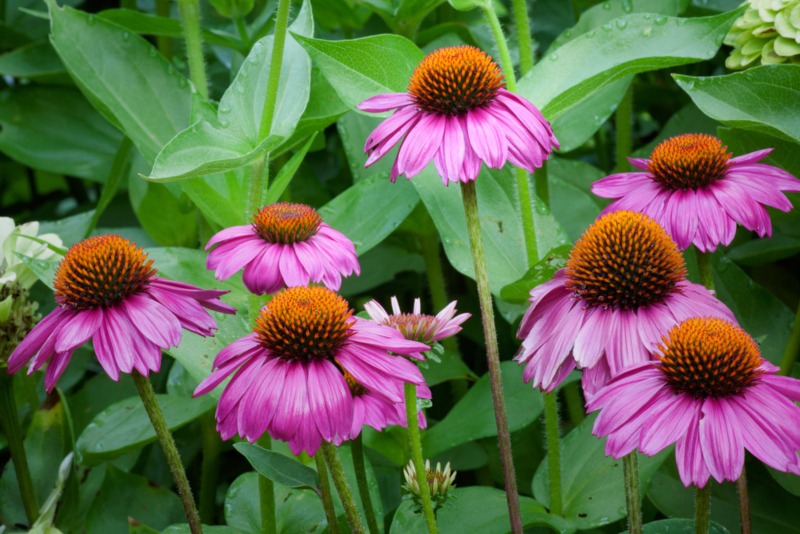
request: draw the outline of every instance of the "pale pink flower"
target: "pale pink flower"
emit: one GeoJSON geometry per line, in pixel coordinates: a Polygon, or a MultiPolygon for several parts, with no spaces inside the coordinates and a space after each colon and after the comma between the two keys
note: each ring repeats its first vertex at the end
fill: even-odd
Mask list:
{"type": "Polygon", "coordinates": [[[414,302],[413,313],[402,313],[397,298],[393,296],[391,300],[393,313],[389,314],[377,301],[372,300],[365,304],[364,307],[371,319],[377,323],[395,328],[401,332],[408,339],[418,341],[430,346],[434,343],[457,333],[463,329],[459,326],[470,317],[470,313],[463,313],[456,316],[456,307],[457,301],[453,301],[444,308],[435,316],[422,314],[420,299],[416,298],[414,302]]]}

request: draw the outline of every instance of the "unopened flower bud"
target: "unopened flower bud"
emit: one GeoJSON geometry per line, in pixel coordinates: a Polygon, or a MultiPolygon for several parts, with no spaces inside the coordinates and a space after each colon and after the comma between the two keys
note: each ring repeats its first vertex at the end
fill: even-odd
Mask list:
{"type": "MultiPolygon", "coordinates": [[[[438,461],[435,469],[431,469],[430,464],[430,460],[425,460],[425,466],[427,483],[430,491],[432,505],[435,513],[448,501],[450,491],[455,487],[454,482],[457,472],[451,469],[449,461],[443,470],[441,465],[438,461]]],[[[411,497],[418,512],[422,510],[422,504],[420,496],[420,489],[416,474],[416,470],[412,459],[404,469],[404,477],[405,483],[402,487],[411,497]]]]}

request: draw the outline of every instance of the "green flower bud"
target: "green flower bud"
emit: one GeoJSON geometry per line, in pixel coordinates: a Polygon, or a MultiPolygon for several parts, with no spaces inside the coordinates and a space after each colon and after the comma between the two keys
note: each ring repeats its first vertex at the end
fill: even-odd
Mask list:
{"type": "Polygon", "coordinates": [[[239,16],[243,17],[249,13],[254,8],[254,0],[210,0],[210,2],[217,12],[227,18],[233,18],[239,16]]]}
{"type": "MultiPolygon", "coordinates": [[[[450,491],[455,487],[454,482],[457,472],[452,470],[448,461],[443,471],[440,463],[437,462],[436,469],[432,470],[430,466],[430,461],[426,459],[425,464],[427,482],[430,492],[434,512],[438,511],[448,500],[450,491]]],[[[412,460],[404,469],[404,475],[405,483],[402,487],[404,491],[410,495],[414,503],[417,512],[422,511],[422,505],[415,467],[412,460]]]]}
{"type": "Polygon", "coordinates": [[[732,26],[725,38],[724,43],[734,48],[726,61],[726,67],[733,70],[741,69],[759,64],[800,63],[800,0],[749,0],[747,10],[732,26]]]}
{"type": "Polygon", "coordinates": [[[459,11],[469,11],[476,8],[491,8],[492,4],[492,0],[448,0],[449,4],[455,9],[459,11]]]}

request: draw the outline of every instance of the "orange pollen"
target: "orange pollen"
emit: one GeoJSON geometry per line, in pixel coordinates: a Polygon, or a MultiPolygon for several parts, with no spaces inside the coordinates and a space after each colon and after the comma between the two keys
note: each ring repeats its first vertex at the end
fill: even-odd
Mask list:
{"type": "Polygon", "coordinates": [[[684,260],[675,243],[662,227],[647,215],[626,211],[618,211],[606,215],[594,222],[573,247],[567,265],[567,287],[589,307],[598,306],[635,310],[640,307],[660,302],[674,292],[678,283],[687,277],[684,260]]]}
{"type": "Polygon", "coordinates": [[[707,186],[723,176],[727,168],[728,162],[732,155],[717,137],[706,134],[684,134],[665,140],[655,147],[651,155],[649,163],[649,170],[660,183],[673,190],[697,189],[707,186]]]}
{"type": "Polygon", "coordinates": [[[307,241],[318,232],[322,219],[313,208],[303,204],[281,203],[275,203],[261,208],[253,219],[253,226],[257,234],[266,241],[271,243],[290,244],[307,241]]]}
{"type": "Polygon", "coordinates": [[[354,397],[359,396],[366,394],[369,391],[362,385],[348,372],[344,370],[344,377],[347,384],[351,392],[354,397]]]}
{"type": "Polygon", "coordinates": [[[661,363],[660,369],[664,374],[667,383],[675,393],[687,393],[697,398],[722,397],[740,394],[749,387],[757,383],[764,371],[759,369],[762,362],[761,354],[755,341],[741,328],[722,319],[697,317],[687,320],[672,328],[668,335],[664,337],[657,356],[661,363]]]}
{"type": "Polygon", "coordinates": [[[292,287],[280,291],[262,309],[256,320],[255,331],[262,345],[268,349],[275,356],[290,360],[312,361],[331,358],[352,334],[349,322],[352,312],[347,301],[332,291],[324,287],[292,287]]]}
{"type": "Polygon", "coordinates": [[[153,260],[147,260],[147,254],[133,243],[119,236],[113,235],[102,235],[86,239],[76,244],[69,249],[57,268],[54,280],[55,298],[60,305],[79,310],[93,309],[98,307],[107,308],[144,289],[157,272],[152,266],[153,260]]]}
{"type": "Polygon", "coordinates": [[[504,78],[501,70],[488,54],[475,47],[465,45],[442,48],[427,55],[417,66],[410,79],[408,90],[419,109],[431,113],[446,115],[459,115],[491,102],[499,90],[505,86],[504,78]]]}
{"type": "Polygon", "coordinates": [[[406,339],[416,341],[430,345],[434,342],[433,337],[436,332],[438,324],[436,317],[430,315],[420,314],[392,314],[383,323],[400,331],[406,339]]]}

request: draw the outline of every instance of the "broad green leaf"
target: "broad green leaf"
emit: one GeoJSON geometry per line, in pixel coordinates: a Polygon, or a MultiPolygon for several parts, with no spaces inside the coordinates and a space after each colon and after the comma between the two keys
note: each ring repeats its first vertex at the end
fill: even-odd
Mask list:
{"type": "MultiPolygon", "coordinates": [[[[611,523],[626,516],[624,483],[622,461],[605,455],[605,439],[599,439],[591,434],[596,414],[588,417],[560,441],[562,496],[564,516],[575,529],[584,530],[611,523]]],[[[638,455],[640,490],[643,495],[652,478],[665,458],[672,453],[672,448],[653,457],[638,455]]],[[[541,463],[532,482],[533,495],[546,506],[550,503],[549,486],[549,466],[545,457],[541,463]]]]}
{"type": "Polygon", "coordinates": [[[55,233],[63,240],[64,247],[68,247],[83,239],[86,232],[90,225],[95,214],[95,210],[90,210],[85,212],[70,216],[62,219],[49,221],[41,221],[39,233],[55,233]]]}
{"type": "MultiPolygon", "coordinates": [[[[460,444],[491,436],[497,435],[495,416],[492,410],[491,390],[487,373],[478,380],[441,421],[427,430],[423,437],[423,446],[426,457],[433,457],[460,444]]],[[[524,428],[538,417],[544,407],[541,393],[535,390],[529,385],[522,382],[522,371],[516,362],[501,362],[501,368],[504,387],[504,395],[508,412],[508,425],[511,432],[524,428]]]]}
{"type": "Polygon", "coordinates": [[[0,74],[20,78],[36,81],[42,83],[70,83],[63,65],[49,42],[43,41],[23,46],[0,56],[0,74]]]}
{"type": "Polygon", "coordinates": [[[800,475],[792,473],[778,471],[768,466],[767,470],[772,477],[783,489],[796,496],[800,496],[800,475]]]}
{"type": "Polygon", "coordinates": [[[96,16],[55,4],[55,0],[47,0],[52,22],[51,42],[72,77],[95,108],[130,138],[148,162],[152,162],[165,144],[189,125],[192,102],[190,86],[186,79],[146,40],[96,16]]]}
{"type": "Polygon", "coordinates": [[[738,15],[738,11],[717,16],[686,19],[648,14],[634,14],[622,17],[584,34],[567,43],[535,65],[531,71],[519,82],[519,93],[539,107],[547,118],[552,121],[600,88],[619,79],[636,73],[676,66],[712,58],[716,53],[726,32],[738,15]]]}
{"type": "Polygon", "coordinates": [[[676,75],[674,77],[678,84],[705,114],[727,125],[770,135],[800,143],[800,124],[795,120],[800,111],[800,65],[766,65],[753,68],[743,72],[713,77],[695,77],[676,75]]]}
{"type": "MultiPolygon", "coordinates": [[[[230,526],[213,526],[203,525],[203,534],[241,534],[240,530],[230,526]]],[[[191,527],[187,524],[175,524],[177,525],[172,525],[161,531],[161,534],[191,534],[191,527]]]]}
{"type": "Polygon", "coordinates": [[[155,486],[144,477],[124,472],[108,464],[105,478],[99,490],[93,499],[86,521],[85,527],[87,534],[106,534],[120,532],[129,532],[129,523],[133,522],[159,530],[171,524],[186,521],[178,496],[173,492],[165,488],[155,486]]]}
{"type": "Polygon", "coordinates": [[[328,41],[297,36],[298,40],[345,103],[352,108],[364,100],[381,93],[404,92],[414,69],[424,56],[423,52],[407,39],[397,35],[379,35],[351,40],[328,41]]]}
{"type": "Polygon", "coordinates": [[[572,249],[572,245],[562,245],[549,251],[545,257],[529,269],[521,279],[506,286],[501,291],[501,298],[512,303],[527,303],[530,297],[530,290],[539,285],[552,279],[556,271],[566,267],[567,260],[572,249]]]}
{"type": "MultiPolygon", "coordinates": [[[[642,525],[642,532],[645,534],[695,534],[695,519],[676,518],[674,519],[665,519],[652,522],[642,525]]],[[[730,531],[720,524],[715,522],[710,522],[709,534],[730,534],[730,531]]],[[[629,530],[625,530],[620,534],[628,534],[629,530]]]]}
{"type": "Polygon", "coordinates": [[[358,259],[361,269],[361,275],[357,277],[353,276],[343,280],[342,287],[339,293],[346,297],[355,296],[368,291],[382,284],[394,281],[396,276],[401,272],[410,271],[420,273],[425,272],[425,265],[422,256],[418,253],[409,251],[405,248],[393,243],[391,237],[372,248],[367,252],[359,255],[358,259]]]}
{"type": "Polygon", "coordinates": [[[458,353],[445,351],[441,358],[441,362],[430,361],[427,368],[420,369],[425,379],[427,385],[431,387],[445,381],[461,379],[473,380],[477,378],[476,376],[463,361],[458,353]]]}
{"type": "Polygon", "coordinates": [[[262,475],[278,483],[291,488],[309,488],[320,493],[319,481],[316,471],[294,459],[277,452],[265,449],[255,444],[242,442],[234,445],[235,449],[244,456],[253,467],[257,471],[262,475]]]}
{"type": "Polygon", "coordinates": [[[271,183],[267,192],[266,199],[264,203],[266,205],[277,202],[290,183],[295,174],[303,161],[317,134],[316,133],[311,135],[303,146],[283,165],[275,178],[271,183]]]}
{"type": "MultiPolygon", "coordinates": [[[[78,462],[85,465],[94,465],[118,457],[124,453],[141,447],[156,440],[156,434],[140,398],[135,396],[113,404],[95,417],[89,425],[82,432],[76,443],[76,450],[79,456],[78,462]]],[[[211,397],[187,398],[161,394],[156,396],[159,406],[164,414],[169,429],[173,431],[196,419],[214,407],[215,402],[211,397]]]]}
{"type": "MultiPolygon", "coordinates": [[[[268,83],[274,37],[267,36],[255,43],[232,83],[220,100],[217,116],[212,121],[202,120],[178,134],[158,154],[148,180],[157,181],[170,181],[232,170],[245,165],[273,149],[292,134],[307,105],[310,89],[311,62],[305,51],[292,39],[286,40],[283,56],[274,117],[268,134],[264,137],[258,133],[268,83]]],[[[295,34],[310,35],[314,32],[310,6],[307,1],[290,28],[295,34]]]]}
{"type": "Polygon", "coordinates": [[[414,209],[419,201],[419,196],[413,188],[399,186],[390,182],[387,175],[377,175],[358,182],[343,192],[320,209],[319,212],[325,222],[345,235],[354,243],[357,252],[361,254],[369,250],[379,243],[395,230],[414,209]]]}
{"type": "Polygon", "coordinates": [[[367,160],[367,156],[364,151],[365,141],[370,134],[384,119],[380,117],[364,114],[353,110],[339,118],[337,122],[337,132],[342,142],[345,154],[348,160],[351,173],[355,182],[380,174],[389,176],[398,149],[394,148],[383,157],[368,168],[364,166],[367,160]]]}
{"type": "MultiPolygon", "coordinates": [[[[483,168],[476,181],[477,193],[485,253],[488,265],[490,285],[493,294],[498,295],[503,287],[521,278],[528,269],[516,190],[516,182],[509,168],[497,170],[483,168]]],[[[411,180],[429,212],[439,232],[449,261],[461,273],[474,279],[474,269],[460,188],[454,185],[445,187],[431,165],[411,180]]],[[[563,230],[539,199],[534,199],[534,219],[539,257],[543,258],[548,251],[567,242],[563,230]]],[[[400,181],[394,187],[409,187],[400,181]]]]}
{"type": "Polygon", "coordinates": [[[630,157],[644,158],[648,159],[656,145],[669,138],[689,132],[694,133],[706,133],[714,136],[718,132],[719,123],[709,118],[705,115],[694,105],[691,103],[676,112],[671,116],[655,138],[645,145],[633,151],[630,157]]]}
{"type": "Polygon", "coordinates": [[[180,186],[206,218],[221,228],[245,224],[249,222],[248,218],[253,215],[244,213],[246,189],[245,175],[249,176],[250,168],[239,168],[223,173],[203,176],[179,181],[180,186]]]}
{"type": "Polygon", "coordinates": [[[740,265],[751,266],[755,266],[764,265],[792,257],[800,253],[800,239],[791,236],[779,235],[770,238],[754,239],[731,248],[728,252],[728,258],[740,265]]]}
{"type": "Polygon", "coordinates": [[[604,177],[605,173],[592,165],[578,160],[569,160],[556,157],[552,157],[548,162],[549,205],[554,217],[562,226],[570,241],[576,241],[598,216],[605,201],[591,193],[591,187],[592,183],[604,177]]]}
{"type": "Polygon", "coordinates": [[[89,179],[101,183],[106,181],[111,163],[122,136],[99,115],[79,92],[70,87],[26,85],[19,85],[0,92],[0,150],[16,160],[32,168],[89,179]]]}

